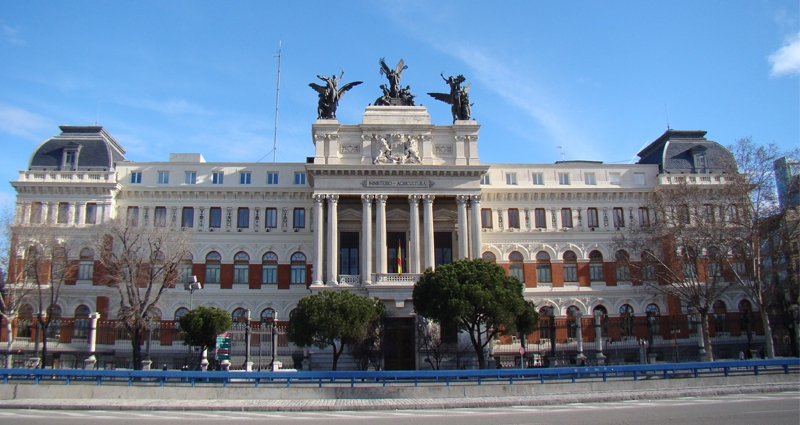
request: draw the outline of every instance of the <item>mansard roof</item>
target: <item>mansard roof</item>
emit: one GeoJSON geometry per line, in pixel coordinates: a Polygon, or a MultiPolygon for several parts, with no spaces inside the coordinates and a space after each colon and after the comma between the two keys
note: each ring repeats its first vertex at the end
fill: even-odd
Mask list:
{"type": "Polygon", "coordinates": [[[723,173],[728,171],[730,165],[735,163],[733,156],[727,149],[718,143],[704,138],[707,132],[702,130],[677,130],[669,129],[637,154],[640,158],[637,164],[658,164],[660,173],[672,174],[691,173],[723,173]]]}
{"type": "Polygon", "coordinates": [[[66,126],[60,126],[61,134],[51,138],[42,143],[34,152],[30,159],[29,170],[94,171],[106,171],[113,170],[117,162],[126,161],[124,148],[101,126],[66,126]],[[65,152],[76,151],[74,168],[65,170],[65,152]]]}

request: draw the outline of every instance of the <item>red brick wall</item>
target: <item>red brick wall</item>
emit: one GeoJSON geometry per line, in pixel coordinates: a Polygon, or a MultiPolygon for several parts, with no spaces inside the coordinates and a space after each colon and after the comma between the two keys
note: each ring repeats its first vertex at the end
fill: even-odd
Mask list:
{"type": "Polygon", "coordinates": [[[262,273],[262,264],[249,264],[249,289],[261,289],[262,273]]]}

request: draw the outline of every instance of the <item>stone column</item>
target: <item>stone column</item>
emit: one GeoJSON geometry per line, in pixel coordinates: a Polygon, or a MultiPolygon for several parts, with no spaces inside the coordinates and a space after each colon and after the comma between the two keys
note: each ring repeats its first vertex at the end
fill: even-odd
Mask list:
{"type": "Polygon", "coordinates": [[[586,358],[583,353],[582,328],[582,314],[580,311],[576,311],[573,315],[575,319],[577,347],[577,358],[579,366],[583,364],[586,358]]]}
{"type": "Polygon", "coordinates": [[[471,229],[472,233],[471,243],[472,251],[471,259],[481,258],[482,251],[481,234],[481,195],[472,195],[471,199],[472,221],[473,225],[471,229]]]}
{"type": "Polygon", "coordinates": [[[74,226],[76,222],[76,214],[77,204],[78,203],[75,202],[71,203],[66,203],[68,210],[66,226],[74,226]]]}
{"type": "MultiPolygon", "coordinates": [[[[111,206],[112,203],[109,201],[103,202],[103,208],[102,215],[100,215],[100,222],[103,223],[111,220],[112,207],[111,206]]],[[[99,208],[99,203],[98,206],[99,208]]]]}
{"type": "MultiPolygon", "coordinates": [[[[58,203],[54,202],[49,202],[46,204],[47,208],[44,208],[46,221],[42,222],[50,225],[54,225],[57,219],[58,209],[58,203]]],[[[43,202],[43,206],[45,205],[43,202]]]]}
{"type": "Polygon", "coordinates": [[[88,346],[89,356],[85,361],[86,369],[95,369],[97,360],[95,356],[96,347],[96,343],[97,323],[100,317],[100,313],[95,312],[90,314],[89,317],[90,322],[89,323],[88,346]]]}
{"type": "Polygon", "coordinates": [[[386,274],[387,272],[386,234],[386,203],[388,199],[388,195],[375,195],[376,205],[376,230],[375,244],[376,266],[376,274],[386,274]]]}
{"type": "Polygon", "coordinates": [[[600,365],[604,364],[604,361],[606,357],[603,353],[602,321],[603,312],[597,309],[594,313],[595,339],[596,349],[596,354],[597,364],[600,365]]]}
{"type": "Polygon", "coordinates": [[[314,204],[314,215],[316,234],[316,251],[312,266],[312,286],[323,286],[323,278],[322,269],[324,250],[323,244],[324,244],[323,222],[322,205],[325,199],[325,195],[315,194],[312,196],[314,204]]]}
{"type": "Polygon", "coordinates": [[[339,195],[328,195],[328,247],[327,258],[328,262],[327,267],[328,272],[327,279],[327,285],[336,285],[338,281],[338,213],[338,203],[339,195]]]}
{"type": "Polygon", "coordinates": [[[420,258],[419,223],[419,204],[422,197],[419,195],[409,195],[410,213],[410,242],[408,256],[409,259],[410,273],[415,274],[420,272],[420,258]]]}
{"type": "Polygon", "coordinates": [[[423,222],[423,244],[424,256],[423,269],[431,268],[435,268],[434,244],[433,207],[434,195],[424,195],[423,198],[424,207],[423,222]]]}
{"type": "Polygon", "coordinates": [[[465,195],[457,195],[456,200],[458,211],[458,231],[457,235],[458,239],[458,259],[465,259],[469,257],[468,248],[468,243],[469,233],[467,227],[467,213],[466,209],[469,196],[465,195]]]}
{"type": "Polygon", "coordinates": [[[21,202],[18,218],[15,222],[26,225],[30,224],[31,204],[30,202],[21,202]]]}
{"type": "Polygon", "coordinates": [[[85,224],[85,220],[86,202],[75,202],[76,218],[75,225],[79,226],[83,226],[85,224]]]}
{"type": "Polygon", "coordinates": [[[361,279],[362,285],[367,284],[371,284],[372,280],[372,253],[371,249],[372,243],[372,202],[375,195],[361,195],[362,205],[362,240],[360,254],[361,252],[361,269],[362,275],[361,279]]]}

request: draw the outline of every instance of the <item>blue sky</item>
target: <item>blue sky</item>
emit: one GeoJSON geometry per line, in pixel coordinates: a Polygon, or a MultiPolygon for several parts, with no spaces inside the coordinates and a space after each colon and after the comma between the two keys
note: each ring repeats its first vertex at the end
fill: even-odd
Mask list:
{"type": "MultiPolygon", "coordinates": [[[[166,161],[170,152],[201,152],[208,161],[272,161],[276,92],[278,43],[282,41],[282,57],[277,161],[300,162],[313,154],[310,126],[316,118],[316,93],[307,85],[319,74],[345,73],[344,80],[365,82],[344,95],[337,113],[340,123],[359,124],[365,107],[381,94],[378,61],[382,56],[393,66],[401,57],[408,66],[402,81],[429,111],[435,124],[450,124],[449,106],[424,94],[448,91],[439,74],[465,76],[471,85],[472,115],[480,125],[480,155],[483,163],[551,163],[559,159],[562,145],[567,159],[594,159],[611,163],[630,162],[641,147],[663,133],[669,121],[670,128],[708,130],[708,138],[726,145],[748,135],[760,143],[776,142],[784,150],[800,147],[800,9],[797,1],[493,1],[308,1],[302,2],[274,1],[0,1],[0,144],[6,148],[0,158],[0,181],[15,180],[38,144],[59,132],[58,124],[83,125],[99,122],[127,149],[130,160],[166,161]]],[[[13,187],[0,184],[0,205],[14,201],[13,187]]]]}

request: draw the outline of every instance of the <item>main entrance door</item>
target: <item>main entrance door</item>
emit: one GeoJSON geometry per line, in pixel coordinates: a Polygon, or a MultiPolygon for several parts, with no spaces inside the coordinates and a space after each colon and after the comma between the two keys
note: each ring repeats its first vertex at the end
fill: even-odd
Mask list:
{"type": "Polygon", "coordinates": [[[387,318],[385,326],[384,363],[385,370],[415,370],[414,329],[414,317],[408,318],[387,318]]]}

